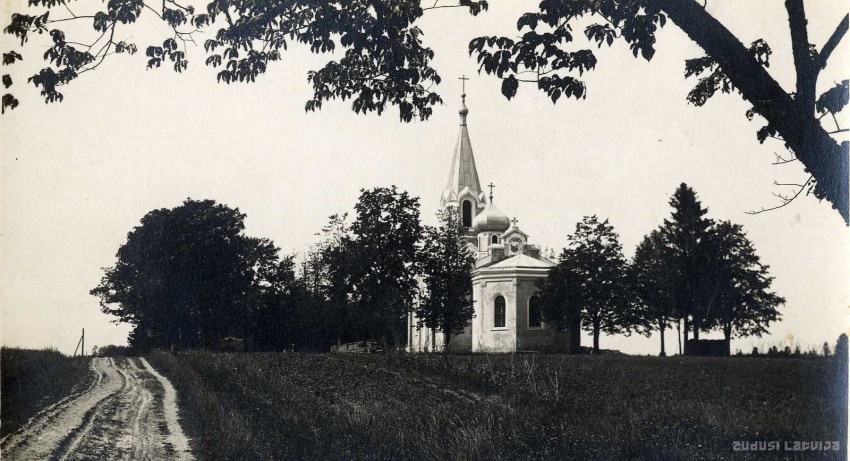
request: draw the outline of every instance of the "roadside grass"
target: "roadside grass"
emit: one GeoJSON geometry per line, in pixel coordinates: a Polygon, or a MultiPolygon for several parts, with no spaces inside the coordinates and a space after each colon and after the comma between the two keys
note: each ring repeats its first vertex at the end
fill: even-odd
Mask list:
{"type": "MultiPolygon", "coordinates": [[[[616,356],[380,354],[366,355],[269,353],[256,354],[189,352],[176,355],[156,352],[148,360],[175,384],[186,430],[200,459],[681,459],[773,459],[772,454],[733,452],[732,441],[839,440],[839,412],[829,403],[830,359],[668,358],[616,356]]],[[[773,453],[787,459],[828,459],[837,453],[796,453],[773,453]]]]}
{"type": "Polygon", "coordinates": [[[17,430],[33,416],[43,409],[64,398],[88,386],[93,376],[90,372],[90,357],[68,357],[52,349],[33,350],[3,347],[0,351],[0,430],[0,436],[4,436],[17,430]]]}

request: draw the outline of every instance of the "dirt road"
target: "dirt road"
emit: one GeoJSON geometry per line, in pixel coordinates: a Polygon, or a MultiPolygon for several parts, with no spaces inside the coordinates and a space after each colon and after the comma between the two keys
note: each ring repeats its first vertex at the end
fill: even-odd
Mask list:
{"type": "Polygon", "coordinates": [[[4,460],[78,460],[82,459],[133,460],[192,460],[187,439],[177,420],[176,393],[170,383],[152,368],[144,358],[94,358],[92,362],[92,370],[96,377],[88,388],[65,398],[35,416],[24,427],[0,440],[0,451],[4,460]]]}

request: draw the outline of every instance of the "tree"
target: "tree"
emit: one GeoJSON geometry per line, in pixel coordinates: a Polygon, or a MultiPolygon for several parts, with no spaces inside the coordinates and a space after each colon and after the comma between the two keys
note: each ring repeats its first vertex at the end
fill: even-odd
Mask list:
{"type": "Polygon", "coordinates": [[[182,205],[171,209],[160,209],[149,212],[128,235],[127,242],[118,249],[116,265],[106,269],[100,284],[90,292],[99,298],[102,311],[134,326],[129,339],[133,347],[206,347],[216,349],[225,336],[243,337],[251,321],[255,304],[261,293],[261,286],[270,276],[267,271],[274,265],[277,250],[269,240],[250,238],[244,234],[244,214],[211,200],[198,201],[187,199],[182,205]]]}
{"type": "Polygon", "coordinates": [[[782,203],[773,209],[786,205],[804,190],[812,191],[816,197],[828,199],[848,224],[848,158],[850,143],[838,144],[831,134],[844,131],[833,117],[834,131],[828,131],[820,121],[821,116],[838,113],[848,102],[848,80],[843,81],[816,98],[816,85],[820,71],[827,66],[831,54],[848,30],[848,15],[844,16],[827,42],[819,49],[808,41],[807,20],[802,0],[786,0],[796,77],[796,88],[788,93],[766,71],[772,51],[764,40],[759,39],[746,46],[695,0],[575,0],[570,2],[541,1],[538,10],[524,14],[517,20],[517,28],[521,33],[519,39],[494,36],[476,38],[469,43],[469,52],[476,54],[481,69],[502,79],[502,93],[509,99],[515,95],[521,81],[532,83],[556,102],[562,97],[585,98],[586,86],[578,77],[596,67],[597,59],[592,49],[570,49],[574,40],[573,27],[582,18],[600,19],[584,27],[584,35],[591,44],[611,46],[618,38],[628,43],[634,56],[651,60],[655,52],[656,32],[671,20],[708,54],[685,62],[685,77],[698,77],[698,83],[688,95],[689,102],[699,107],[719,91],[724,93],[739,92],[753,107],[745,114],[751,121],[756,113],[767,122],[756,134],[761,143],[771,136],[780,139],[795,156],[782,162],[799,160],[811,176],[799,188],[795,196],[780,195],[782,203]]]}
{"type": "Polygon", "coordinates": [[[665,339],[665,331],[674,317],[674,304],[672,298],[670,263],[667,259],[668,253],[664,251],[666,244],[661,230],[654,230],[641,241],[637,248],[630,268],[632,275],[634,302],[638,308],[648,327],[644,332],[648,333],[655,329],[660,333],[660,356],[666,356],[665,339]]]}
{"type": "Polygon", "coordinates": [[[662,355],[664,351],[663,332],[671,317],[685,321],[685,341],[690,331],[698,341],[700,332],[720,327],[727,341],[734,336],[759,336],[767,331],[769,324],[779,319],[777,308],[785,300],[769,290],[773,280],[768,273],[769,266],[762,264],[741,226],[725,221],[717,223],[704,217],[708,210],[703,208],[694,191],[685,184],[680,184],[669,203],[674,209],[671,219],[665,221],[662,227],[646,236],[637,249],[633,261],[634,291],[643,316],[655,325],[662,335],[662,355]]]}
{"type": "Polygon", "coordinates": [[[714,226],[709,233],[708,246],[711,252],[710,275],[711,279],[709,301],[712,322],[722,330],[725,339],[729,341],[732,337],[759,336],[768,332],[767,328],[771,322],[777,321],[780,317],[777,307],[784,303],[784,299],[773,292],[769,291],[773,280],[768,273],[769,266],[762,264],[752,244],[747,238],[741,226],[725,221],[714,226]]]}
{"type": "Polygon", "coordinates": [[[661,231],[665,249],[663,258],[669,264],[668,271],[671,277],[669,287],[674,315],[684,321],[684,338],[686,342],[688,333],[691,329],[695,339],[699,339],[699,332],[705,328],[704,319],[707,314],[707,305],[702,295],[707,291],[705,287],[709,270],[706,243],[708,232],[712,222],[703,216],[708,212],[702,206],[693,190],[683,182],[674,193],[670,203],[674,210],[670,220],[665,220],[661,231]]]}
{"type": "MultiPolygon", "coordinates": [[[[416,312],[419,323],[435,331],[440,330],[445,336],[445,351],[449,350],[451,335],[462,333],[474,315],[472,297],[471,273],[474,262],[474,257],[462,240],[467,230],[459,221],[457,211],[450,207],[438,213],[439,227],[425,226],[423,235],[421,259],[422,278],[425,288],[416,312]]],[[[435,344],[434,337],[431,344],[435,344]]]]}
{"type": "Polygon", "coordinates": [[[593,335],[593,351],[599,353],[599,338],[601,333],[612,334],[629,333],[639,325],[640,319],[629,301],[627,268],[617,234],[607,220],[600,222],[596,216],[589,216],[578,223],[574,234],[568,236],[569,244],[562,252],[557,269],[549,274],[550,281],[544,282],[543,300],[550,300],[558,293],[566,295],[564,301],[557,303],[544,301],[544,318],[547,322],[551,320],[562,326],[569,326],[576,306],[581,306],[581,326],[593,335]],[[552,292],[545,289],[552,286],[552,292]]]}
{"type": "Polygon", "coordinates": [[[412,307],[414,297],[417,293],[418,255],[417,248],[422,232],[419,216],[419,198],[414,198],[392,186],[388,188],[381,187],[362,191],[355,208],[356,216],[351,226],[352,241],[350,251],[353,256],[351,272],[351,290],[355,321],[361,324],[370,339],[383,341],[387,345],[399,344],[402,340],[406,318],[412,307]]]}
{"type": "Polygon", "coordinates": [[[312,282],[309,286],[315,295],[321,298],[326,305],[326,323],[334,333],[336,345],[347,341],[361,339],[366,332],[358,330],[357,317],[353,300],[353,289],[357,276],[358,256],[355,238],[352,234],[347,214],[336,214],[331,216],[328,224],[322,230],[323,239],[319,244],[313,259],[309,260],[304,272],[306,278],[308,273],[312,272],[312,282]]]}
{"type": "MultiPolygon", "coordinates": [[[[321,109],[323,103],[333,99],[352,100],[353,111],[382,113],[390,104],[398,107],[400,120],[427,119],[441,98],[429,88],[442,80],[431,64],[434,53],[422,43],[423,33],[415,23],[429,10],[460,6],[475,15],[488,8],[487,1],[459,0],[454,4],[413,0],[352,1],[316,0],[212,0],[200,11],[172,0],[153,5],[142,0],[114,0],[105,4],[69,5],[65,0],[34,0],[28,3],[39,11],[13,14],[5,32],[17,36],[23,47],[33,33],[49,32],[53,44],[43,56],[49,65],[29,79],[49,103],[64,99],[58,88],[96,68],[111,54],[134,54],[140,49],[137,44],[116,40],[116,32],[128,29],[144,15],[152,15],[164,22],[169,39],[145,48],[148,68],[157,68],[168,62],[177,73],[187,69],[186,44],[204,29],[219,28],[204,44],[207,65],[218,69],[219,82],[252,82],[272,65],[291,44],[302,43],[315,53],[329,53],[343,47],[342,57],[307,75],[314,94],[304,107],[309,111],[321,109]],[[78,22],[90,24],[91,29],[65,27],[78,22]]],[[[587,89],[580,75],[595,68],[598,62],[592,48],[575,49],[573,28],[581,18],[599,18],[582,31],[590,44],[610,46],[617,39],[628,43],[633,55],[650,61],[655,53],[656,32],[670,21],[683,30],[707,55],[686,61],[684,75],[700,79],[687,100],[698,107],[719,91],[725,93],[736,91],[753,106],[746,114],[751,120],[757,113],[766,123],[756,134],[761,142],[772,136],[781,139],[794,156],[777,164],[799,160],[811,176],[793,195],[780,195],[782,207],[805,190],[830,201],[846,222],[850,222],[848,207],[848,141],[840,145],[830,135],[843,130],[834,117],[848,102],[847,79],[816,98],[817,78],[848,29],[848,15],[843,18],[825,44],[819,48],[809,43],[803,0],[785,0],[797,80],[793,91],[785,91],[766,71],[772,50],[761,38],[746,46],[695,0],[576,0],[568,1],[540,1],[538,10],[524,14],[516,21],[521,37],[478,37],[468,44],[484,71],[503,79],[502,94],[512,99],[521,82],[531,82],[556,102],[562,97],[584,98],[587,89]],[[829,113],[836,127],[830,132],[819,120],[829,113]]],[[[3,53],[3,64],[13,64],[24,57],[16,49],[3,53]]],[[[19,101],[9,92],[2,97],[2,109],[17,107],[19,101]]],[[[8,74],[2,77],[6,89],[14,83],[8,74]]]]}
{"type": "Polygon", "coordinates": [[[539,294],[543,320],[549,325],[553,326],[561,331],[570,331],[569,353],[580,353],[580,339],[582,302],[581,279],[569,261],[564,249],[558,264],[550,269],[546,278],[538,283],[539,294]]]}
{"type": "Polygon", "coordinates": [[[329,306],[307,289],[307,280],[303,277],[298,277],[295,270],[295,255],[287,255],[281,259],[274,269],[270,284],[263,289],[255,321],[251,333],[252,342],[251,349],[260,350],[288,350],[296,347],[300,349],[327,351],[336,338],[332,323],[328,322],[326,312],[329,306]]]}

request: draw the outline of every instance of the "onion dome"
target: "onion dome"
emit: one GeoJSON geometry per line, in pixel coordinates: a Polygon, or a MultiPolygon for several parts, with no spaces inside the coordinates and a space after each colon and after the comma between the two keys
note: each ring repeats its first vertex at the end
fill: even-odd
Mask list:
{"type": "Polygon", "coordinates": [[[503,213],[490,201],[478,215],[477,214],[473,221],[473,229],[475,233],[486,232],[503,232],[509,229],[511,224],[509,218],[503,213]]]}

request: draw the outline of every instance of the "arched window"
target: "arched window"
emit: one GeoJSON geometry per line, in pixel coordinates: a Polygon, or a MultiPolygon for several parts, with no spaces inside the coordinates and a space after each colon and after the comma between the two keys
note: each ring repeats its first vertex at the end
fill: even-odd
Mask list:
{"type": "Polygon", "coordinates": [[[533,296],[529,299],[528,306],[528,328],[538,328],[542,327],[542,311],[539,296],[533,296]]]}
{"type": "Polygon", "coordinates": [[[494,303],[494,327],[498,328],[506,326],[505,315],[506,309],[505,298],[501,296],[496,296],[494,303]]]}
{"type": "Polygon", "coordinates": [[[491,238],[491,242],[492,244],[496,244],[498,243],[498,239],[497,235],[493,235],[491,238]]]}
{"type": "Polygon", "coordinates": [[[464,200],[462,204],[462,222],[463,226],[468,227],[472,227],[472,203],[468,200],[464,200]]]}

